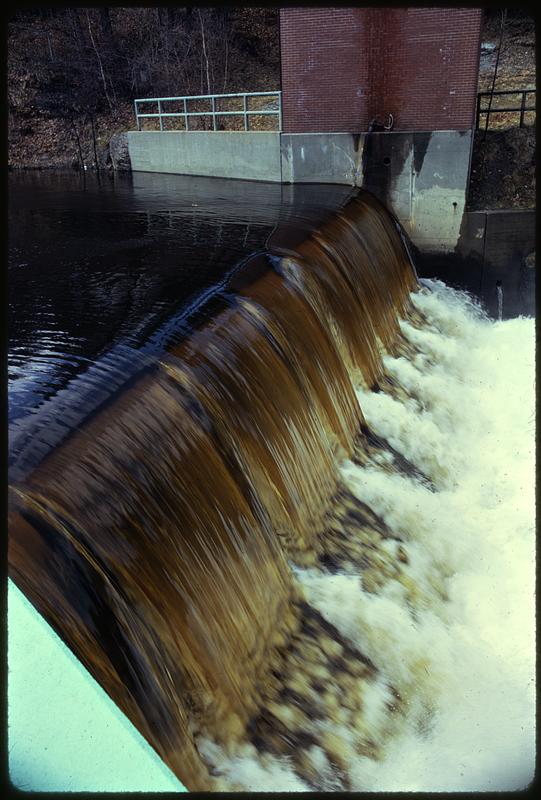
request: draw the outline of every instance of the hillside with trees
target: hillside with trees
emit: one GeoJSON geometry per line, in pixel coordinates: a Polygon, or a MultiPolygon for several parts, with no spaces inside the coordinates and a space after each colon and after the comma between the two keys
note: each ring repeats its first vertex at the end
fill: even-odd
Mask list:
{"type": "MultiPolygon", "coordinates": [[[[509,9],[485,9],[482,34],[479,79],[479,92],[495,92],[490,101],[492,112],[487,126],[487,116],[481,116],[480,129],[475,133],[469,193],[469,210],[508,208],[535,208],[535,158],[536,144],[535,111],[524,113],[524,126],[519,128],[519,113],[498,113],[498,108],[520,105],[521,94],[498,95],[497,91],[536,89],[535,21],[528,11],[515,8],[509,9]]],[[[535,94],[529,94],[527,106],[535,105],[535,94]]],[[[482,106],[487,108],[487,98],[482,106]]]]}
{"type": "Polygon", "coordinates": [[[14,167],[56,167],[107,166],[108,144],[113,133],[135,128],[133,99],[137,97],[175,96],[275,90],[279,88],[279,51],[278,10],[270,8],[239,8],[223,6],[215,8],[177,7],[145,8],[51,8],[19,9],[8,22],[8,112],[9,166],[14,167]]]}

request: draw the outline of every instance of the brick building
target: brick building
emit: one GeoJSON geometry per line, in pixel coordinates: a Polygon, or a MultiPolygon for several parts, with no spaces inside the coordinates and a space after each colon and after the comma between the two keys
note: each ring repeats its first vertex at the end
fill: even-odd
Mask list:
{"type": "Polygon", "coordinates": [[[283,129],[285,133],[326,132],[353,133],[367,131],[372,120],[377,118],[384,123],[392,113],[395,131],[467,130],[473,128],[477,88],[482,10],[478,8],[345,8],[283,8],[280,12],[283,129]]]}
{"type": "Polygon", "coordinates": [[[278,131],[200,132],[174,132],[134,131],[127,134],[132,170],[167,172],[290,183],[325,183],[362,187],[377,196],[396,215],[416,247],[427,253],[452,253],[458,248],[463,224],[474,131],[482,16],[482,8],[378,7],[288,7],[280,9],[282,125],[278,131]],[[392,115],[393,125],[384,129],[370,124],[376,119],[385,124],[392,115]]]}

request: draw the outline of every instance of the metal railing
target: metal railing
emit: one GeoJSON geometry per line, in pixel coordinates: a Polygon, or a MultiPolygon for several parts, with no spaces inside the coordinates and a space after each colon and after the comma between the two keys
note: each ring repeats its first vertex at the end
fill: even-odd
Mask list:
{"type": "Polygon", "coordinates": [[[218,130],[216,121],[218,117],[229,116],[241,116],[244,120],[244,131],[250,130],[249,123],[250,116],[268,116],[273,115],[278,117],[278,130],[282,131],[281,91],[262,92],[223,94],[192,96],[168,97],[135,99],[134,103],[137,129],[141,130],[141,118],[155,118],[159,120],[160,131],[164,131],[164,118],[184,118],[184,131],[190,131],[189,122],[189,117],[212,117],[214,131],[218,130]],[[277,97],[277,109],[269,109],[268,105],[261,109],[249,108],[248,99],[257,97],[277,97]],[[242,98],[243,104],[242,110],[221,110],[216,102],[224,98],[242,98]],[[210,101],[210,109],[206,111],[190,111],[187,104],[191,101],[210,101]],[[140,113],[138,105],[143,103],[152,103],[157,104],[157,113],[140,113]],[[164,111],[161,104],[175,102],[183,104],[183,110],[179,112],[164,111]]]}
{"type": "Polygon", "coordinates": [[[524,114],[528,112],[536,112],[535,99],[536,89],[525,89],[523,90],[506,90],[490,92],[482,92],[477,94],[476,130],[480,128],[480,118],[483,114],[487,115],[490,124],[490,114],[509,113],[520,113],[519,127],[524,127],[524,114]],[[521,96],[520,105],[513,105],[511,100],[508,107],[500,107],[490,104],[490,107],[482,108],[482,102],[483,98],[490,98],[492,93],[493,98],[505,95],[521,96]],[[534,106],[526,106],[526,95],[534,94],[534,106]]]}

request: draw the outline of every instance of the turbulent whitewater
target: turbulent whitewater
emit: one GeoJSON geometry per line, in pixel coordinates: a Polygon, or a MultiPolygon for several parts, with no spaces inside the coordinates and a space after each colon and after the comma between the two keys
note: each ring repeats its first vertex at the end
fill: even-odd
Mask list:
{"type": "MultiPolygon", "coordinates": [[[[356,389],[369,428],[388,445],[375,450],[359,464],[347,459],[341,466],[342,483],[386,523],[385,538],[356,537],[364,551],[360,569],[348,562],[332,573],[320,568],[296,569],[296,578],[307,602],[346,639],[369,657],[378,675],[371,681],[339,679],[331,665],[323,677],[322,718],[309,726],[314,736],[313,746],[280,757],[260,758],[249,744],[228,756],[208,742],[205,751],[219,771],[239,789],[311,790],[317,786],[326,790],[417,791],[517,790],[533,780],[535,757],[535,718],[534,373],[534,320],[525,318],[493,323],[464,295],[436,281],[425,281],[425,288],[412,295],[413,306],[423,315],[424,323],[403,321],[400,329],[411,347],[410,358],[385,356],[385,388],[377,392],[356,389]],[[401,456],[409,461],[409,470],[402,469],[401,456]],[[367,738],[376,752],[366,752],[367,738]]],[[[273,709],[280,719],[300,721],[299,707],[287,702],[273,709]]],[[[311,663],[298,670],[313,675],[311,663]]]]}
{"type": "Polygon", "coordinates": [[[340,211],[296,245],[275,237],[268,250],[238,267],[179,338],[131,377],[124,388],[10,487],[10,574],[189,789],[219,791],[503,790],[524,788],[533,777],[535,748],[534,501],[534,320],[527,318],[491,322],[469,297],[436,281],[418,283],[399,230],[389,215],[368,193],[361,192],[340,211]]]}

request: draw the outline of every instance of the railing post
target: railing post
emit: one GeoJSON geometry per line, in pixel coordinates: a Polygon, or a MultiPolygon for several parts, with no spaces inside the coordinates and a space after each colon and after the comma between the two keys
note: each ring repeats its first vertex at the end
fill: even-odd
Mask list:
{"type": "Polygon", "coordinates": [[[211,101],[212,112],[213,118],[213,130],[216,131],[216,124],[215,103],[215,96],[212,96],[211,101]]]}
{"type": "Polygon", "coordinates": [[[161,114],[161,102],[162,101],[158,100],[158,109],[159,119],[160,131],[163,131],[163,122],[161,114]]]}
{"type": "Polygon", "coordinates": [[[187,104],[186,97],[183,98],[184,102],[184,106],[185,124],[185,130],[188,131],[189,129],[187,111],[187,104]]]}
{"type": "Polygon", "coordinates": [[[477,99],[476,120],[476,130],[480,129],[479,128],[480,120],[480,114],[481,96],[482,95],[478,94],[477,99]]]}
{"type": "Polygon", "coordinates": [[[248,125],[247,104],[247,97],[245,93],[243,96],[244,123],[244,130],[248,132],[248,125]]]}
{"type": "Polygon", "coordinates": [[[523,90],[522,95],[520,114],[520,123],[519,127],[522,128],[524,127],[524,115],[526,103],[526,92],[524,91],[523,90]]]}
{"type": "Polygon", "coordinates": [[[140,125],[140,121],[138,113],[138,110],[137,101],[134,101],[135,112],[136,118],[136,122],[138,131],[140,131],[141,130],[140,125]]]}
{"type": "Polygon", "coordinates": [[[278,119],[278,129],[280,133],[282,130],[282,111],[281,98],[282,100],[281,92],[279,92],[278,95],[278,108],[279,112],[278,119]]]}

